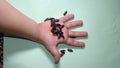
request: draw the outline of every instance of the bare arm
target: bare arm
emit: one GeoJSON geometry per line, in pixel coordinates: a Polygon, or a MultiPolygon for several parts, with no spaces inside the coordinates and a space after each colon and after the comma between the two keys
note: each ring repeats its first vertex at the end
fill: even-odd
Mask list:
{"type": "Polygon", "coordinates": [[[0,0],[0,32],[1,32],[13,35],[22,37],[27,38],[32,40],[37,41],[38,33],[39,33],[37,29],[37,25],[38,26],[36,22],[32,20],[17,10],[13,7],[5,0],[0,0]]]}

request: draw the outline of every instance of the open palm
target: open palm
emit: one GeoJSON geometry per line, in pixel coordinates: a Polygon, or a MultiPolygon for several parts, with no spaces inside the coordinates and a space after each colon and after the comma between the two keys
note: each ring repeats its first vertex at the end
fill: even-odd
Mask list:
{"type": "Polygon", "coordinates": [[[65,26],[64,27],[62,30],[64,38],[65,39],[62,38],[58,39],[58,37],[52,34],[51,29],[53,27],[49,26],[51,25],[50,20],[44,22],[39,24],[39,29],[40,33],[39,31],[40,39],[40,43],[42,43],[52,55],[54,57],[55,63],[58,63],[60,59],[60,54],[57,48],[57,45],[60,43],[64,43],[69,45],[76,46],[84,47],[84,42],[76,41],[71,38],[71,36],[76,37],[83,37],[87,36],[87,32],[83,31],[82,32],[74,31],[69,31],[69,28],[77,26],[81,26],[83,24],[81,20],[74,21],[68,22],[67,21],[75,17],[74,16],[73,14],[68,14],[70,15],[67,15],[63,17],[59,18],[59,22],[58,23],[65,26]],[[68,23],[65,23],[66,22],[68,23]]]}

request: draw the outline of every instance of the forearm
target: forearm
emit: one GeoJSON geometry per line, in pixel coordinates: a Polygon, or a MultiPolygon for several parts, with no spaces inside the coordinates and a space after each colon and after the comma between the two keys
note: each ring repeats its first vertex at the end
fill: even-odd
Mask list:
{"type": "Polygon", "coordinates": [[[38,27],[37,23],[26,16],[17,10],[13,7],[7,2],[4,0],[0,0],[0,32],[1,32],[13,35],[22,37],[27,38],[32,40],[37,41],[37,37],[39,32],[37,31],[38,27]]]}

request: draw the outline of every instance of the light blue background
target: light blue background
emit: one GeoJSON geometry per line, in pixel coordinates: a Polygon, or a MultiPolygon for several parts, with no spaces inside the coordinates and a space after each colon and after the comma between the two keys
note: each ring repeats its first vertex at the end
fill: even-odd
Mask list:
{"type": "Polygon", "coordinates": [[[35,42],[24,39],[18,38],[5,37],[4,50],[4,68],[120,68],[120,0],[9,0],[7,1],[20,11],[37,22],[41,22],[47,17],[53,17],[60,18],[67,9],[68,13],[73,13],[75,14],[75,18],[74,20],[82,19],[84,21],[84,25],[81,27],[72,30],[85,31],[87,31],[89,34],[88,38],[76,39],[79,41],[83,41],[86,43],[86,47],[83,49],[76,48],[61,44],[58,48],[60,49],[64,49],[71,48],[75,51],[72,53],[66,52],[66,53],[61,59],[59,64],[54,64],[53,58],[52,57],[49,53],[42,45],[38,44],[35,42]]]}

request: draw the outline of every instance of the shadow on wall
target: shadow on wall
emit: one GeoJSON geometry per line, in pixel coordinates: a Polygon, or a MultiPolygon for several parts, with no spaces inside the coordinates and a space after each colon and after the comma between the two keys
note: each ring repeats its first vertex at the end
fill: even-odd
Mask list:
{"type": "MultiPolygon", "coordinates": [[[[35,42],[24,38],[12,36],[6,35],[4,41],[5,41],[4,44],[5,44],[4,47],[4,53],[5,51],[4,56],[10,57],[8,56],[10,56],[17,53],[22,52],[36,48],[40,48],[50,60],[54,67],[55,68],[60,68],[60,63],[58,64],[54,64],[54,60],[51,54],[47,51],[45,47],[40,44],[39,44],[35,42]],[[13,42],[15,43],[10,43],[13,42]],[[6,42],[8,43],[5,43],[6,42]]],[[[58,49],[64,49],[68,48],[75,49],[80,49],[80,48],[76,47],[70,46],[64,44],[60,44],[58,47],[58,49]]],[[[86,38],[76,38],[77,40],[82,39],[88,39],[86,38]]],[[[83,49],[85,48],[81,48],[82,50],[83,49]]]]}
{"type": "MultiPolygon", "coordinates": [[[[50,60],[54,67],[55,68],[59,68],[60,64],[54,64],[54,60],[50,53],[46,50],[46,47],[45,49],[43,45],[42,47],[42,45],[30,40],[24,38],[12,36],[5,36],[4,39],[5,37],[4,41],[6,41],[3,43],[5,44],[4,47],[4,53],[5,51],[4,55],[4,59],[6,56],[6,58],[20,52],[22,52],[36,48],[40,48],[50,60]],[[15,43],[10,43],[13,42],[15,43]],[[5,42],[7,42],[6,44],[5,42]],[[34,44],[36,45],[33,45],[34,44]]],[[[6,66],[12,67],[10,66],[14,67],[12,66],[13,64],[15,68],[17,65],[15,64],[10,63],[6,66]]],[[[24,67],[26,66],[21,64],[22,67],[24,67]]]]}

